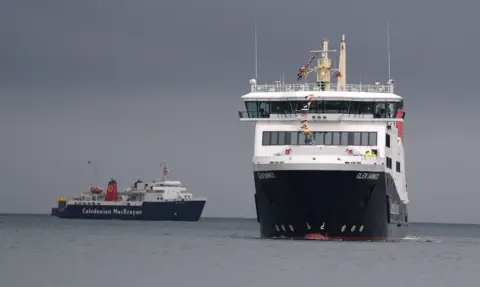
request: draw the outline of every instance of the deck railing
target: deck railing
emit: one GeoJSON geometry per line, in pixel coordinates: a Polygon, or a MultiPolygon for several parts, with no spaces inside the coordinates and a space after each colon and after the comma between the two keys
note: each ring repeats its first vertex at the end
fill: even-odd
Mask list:
{"type": "MultiPolygon", "coordinates": [[[[309,83],[305,84],[279,84],[261,85],[255,84],[251,86],[251,92],[254,93],[282,92],[313,91],[321,91],[320,87],[316,84],[309,83]]],[[[338,89],[338,86],[335,84],[330,84],[330,91],[362,92],[379,93],[393,93],[394,88],[393,85],[385,84],[379,85],[349,84],[346,85],[345,89],[338,89]]]]}

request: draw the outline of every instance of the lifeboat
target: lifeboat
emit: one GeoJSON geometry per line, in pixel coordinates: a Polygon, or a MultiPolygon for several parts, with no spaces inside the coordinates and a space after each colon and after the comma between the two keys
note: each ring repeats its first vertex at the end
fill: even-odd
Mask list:
{"type": "Polygon", "coordinates": [[[97,194],[102,193],[103,191],[103,190],[97,187],[91,187],[90,191],[92,192],[90,193],[97,194]]]}

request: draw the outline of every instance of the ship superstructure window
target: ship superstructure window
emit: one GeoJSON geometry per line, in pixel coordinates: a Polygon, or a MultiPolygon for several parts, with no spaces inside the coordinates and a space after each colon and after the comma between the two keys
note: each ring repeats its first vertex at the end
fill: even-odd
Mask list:
{"type": "MultiPolygon", "coordinates": [[[[397,110],[401,107],[401,103],[397,102],[389,102],[345,101],[318,101],[314,100],[311,103],[308,113],[311,114],[343,114],[364,115],[368,114],[373,115],[374,118],[394,118],[397,110]]],[[[301,109],[308,103],[302,99],[303,100],[291,101],[245,101],[247,112],[249,118],[269,118],[271,114],[283,115],[290,114],[299,114],[301,109]]]]}
{"type": "Polygon", "coordinates": [[[390,157],[386,157],[386,164],[387,168],[391,169],[392,167],[392,161],[390,157]]]}
{"type": "Polygon", "coordinates": [[[388,134],[386,134],[386,147],[390,148],[390,135],[388,134]]]}
{"type": "MultiPolygon", "coordinates": [[[[312,136],[316,145],[339,146],[345,146],[349,145],[354,146],[377,146],[377,132],[312,132],[312,136]]],[[[306,137],[303,132],[273,131],[263,131],[262,145],[266,146],[273,145],[306,145],[306,137]]]]}
{"type": "Polygon", "coordinates": [[[396,171],[400,173],[401,171],[400,161],[399,163],[397,160],[396,165],[396,171]]]}

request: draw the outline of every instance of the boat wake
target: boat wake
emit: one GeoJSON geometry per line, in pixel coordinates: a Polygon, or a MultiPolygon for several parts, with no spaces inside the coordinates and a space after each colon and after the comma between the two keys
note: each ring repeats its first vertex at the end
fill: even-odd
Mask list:
{"type": "Polygon", "coordinates": [[[443,240],[439,238],[430,237],[424,236],[407,236],[403,239],[400,240],[403,241],[410,241],[424,243],[439,243],[443,242],[443,240]]]}

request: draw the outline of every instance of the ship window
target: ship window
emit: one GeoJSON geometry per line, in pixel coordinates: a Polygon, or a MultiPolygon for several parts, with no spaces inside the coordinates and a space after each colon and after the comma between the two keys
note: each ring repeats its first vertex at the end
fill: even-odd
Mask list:
{"type": "Polygon", "coordinates": [[[332,132],[325,132],[325,145],[332,145],[332,132]]]}
{"type": "Polygon", "coordinates": [[[322,101],[312,101],[311,104],[310,109],[310,113],[323,113],[324,111],[324,102],[322,101]]]}
{"type": "Polygon", "coordinates": [[[348,133],[346,132],[341,132],[339,133],[340,135],[340,145],[344,146],[348,145],[348,133]]]}
{"type": "Polygon", "coordinates": [[[395,108],[395,103],[387,103],[386,106],[386,114],[387,118],[394,118],[395,116],[395,112],[394,114],[395,108]]]}
{"type": "Polygon", "coordinates": [[[324,137],[325,133],[321,132],[315,132],[314,135],[315,144],[318,145],[323,145],[325,144],[324,137]]]}
{"type": "Polygon", "coordinates": [[[258,105],[258,113],[260,118],[268,118],[270,113],[270,102],[259,102],[258,105]]]}
{"type": "Polygon", "coordinates": [[[298,145],[305,145],[306,143],[306,135],[302,132],[299,133],[299,138],[298,145]]]}
{"type": "Polygon", "coordinates": [[[390,148],[390,135],[388,134],[386,134],[386,147],[390,148]]]}
{"type": "Polygon", "coordinates": [[[298,145],[299,143],[299,132],[291,132],[290,135],[291,135],[291,139],[290,144],[293,145],[298,145]]]}
{"type": "Polygon", "coordinates": [[[262,140],[262,145],[270,145],[270,137],[271,133],[269,132],[264,131],[263,133],[262,140]]]}
{"type": "Polygon", "coordinates": [[[369,132],[369,146],[376,146],[377,144],[377,133],[375,132],[369,132]]]}
{"type": "Polygon", "coordinates": [[[280,114],[291,114],[291,106],[289,102],[285,101],[272,101],[271,104],[271,113],[280,114]]]}
{"type": "Polygon", "coordinates": [[[359,109],[358,113],[361,114],[373,114],[374,103],[372,102],[360,102],[359,105],[359,109]]]}
{"type": "Polygon", "coordinates": [[[325,101],[325,113],[348,113],[348,109],[349,103],[348,101],[325,101]]]}
{"type": "Polygon", "coordinates": [[[251,118],[256,118],[258,117],[258,113],[257,102],[245,102],[248,115],[251,118]]]}
{"type": "Polygon", "coordinates": [[[392,167],[392,161],[390,157],[387,157],[386,160],[386,164],[387,168],[391,169],[392,167]]]}
{"type": "Polygon", "coordinates": [[[278,132],[271,132],[270,141],[270,145],[278,145],[278,132]]]}
{"type": "Polygon", "coordinates": [[[367,132],[362,132],[361,135],[361,145],[364,146],[368,146],[369,142],[368,141],[369,137],[369,133],[367,132]]]}
{"type": "Polygon", "coordinates": [[[362,145],[361,144],[361,133],[359,132],[354,132],[353,135],[353,145],[358,146],[362,145]]]}
{"type": "Polygon", "coordinates": [[[333,145],[340,145],[340,132],[333,132],[333,145]]]}
{"type": "Polygon", "coordinates": [[[278,145],[286,145],[286,138],[287,132],[278,132],[278,145]]]}
{"type": "Polygon", "coordinates": [[[399,163],[397,160],[396,165],[396,171],[400,173],[401,171],[400,161],[399,163]]]}
{"type": "Polygon", "coordinates": [[[376,103],[375,104],[375,109],[374,118],[386,118],[387,113],[386,112],[386,103],[382,103],[378,102],[376,103]]]}

